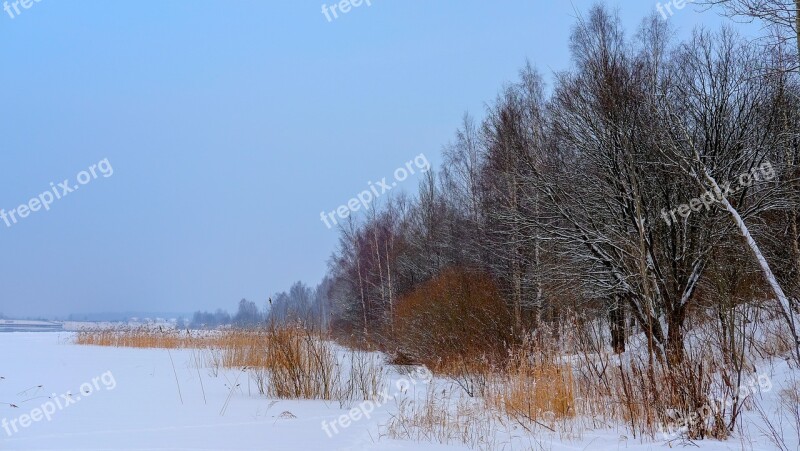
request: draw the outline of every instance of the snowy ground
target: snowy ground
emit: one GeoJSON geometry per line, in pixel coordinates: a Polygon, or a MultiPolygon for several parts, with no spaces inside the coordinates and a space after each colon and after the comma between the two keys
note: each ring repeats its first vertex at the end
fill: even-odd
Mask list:
{"type": "MultiPolygon", "coordinates": [[[[450,446],[427,443],[393,441],[382,435],[382,428],[398,405],[396,400],[374,410],[369,419],[363,418],[330,437],[320,428],[323,421],[331,422],[347,411],[338,402],[270,400],[258,395],[254,382],[242,371],[224,371],[216,374],[213,369],[196,367],[199,351],[142,350],[75,346],[70,333],[0,333],[0,404],[0,432],[0,449],[119,450],[394,450],[400,449],[431,450],[467,449],[464,445],[450,446]]],[[[640,444],[618,431],[585,431],[577,441],[562,443],[558,438],[546,435],[531,437],[513,429],[496,432],[497,449],[594,450],[642,450],[671,449],[664,442],[640,444]]],[[[750,437],[743,447],[743,440],[735,438],[727,442],[698,442],[702,450],[775,450],[752,423],[750,437]]],[[[789,371],[777,364],[772,378],[779,384],[789,371]]],[[[425,392],[425,388],[412,387],[418,396],[425,392]]],[[[395,373],[391,385],[404,377],[395,373]]],[[[776,394],[777,389],[764,394],[765,399],[776,394]]]]}

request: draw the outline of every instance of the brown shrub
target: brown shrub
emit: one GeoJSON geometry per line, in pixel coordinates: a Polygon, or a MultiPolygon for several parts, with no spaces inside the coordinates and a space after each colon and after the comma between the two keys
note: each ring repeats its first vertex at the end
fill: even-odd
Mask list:
{"type": "Polygon", "coordinates": [[[507,307],[502,300],[494,283],[487,275],[456,268],[452,268],[444,271],[437,277],[423,284],[416,290],[400,300],[395,313],[395,329],[398,351],[432,368],[440,370],[467,361],[488,361],[494,364],[504,359],[513,343],[513,321],[507,307]]]}

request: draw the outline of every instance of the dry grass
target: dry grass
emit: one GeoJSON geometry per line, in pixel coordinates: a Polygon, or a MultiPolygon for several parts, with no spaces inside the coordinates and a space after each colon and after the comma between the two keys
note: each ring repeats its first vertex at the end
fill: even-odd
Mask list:
{"type": "MultiPolygon", "coordinates": [[[[524,341],[507,351],[505,360],[477,356],[443,359],[433,367],[436,374],[451,380],[460,390],[430,391],[426,399],[401,399],[385,433],[394,438],[468,444],[473,448],[492,448],[495,427],[512,426],[525,429],[532,438],[548,430],[563,439],[578,438],[585,429],[615,429],[634,439],[660,439],[665,425],[689,425],[677,435],[677,440],[727,439],[738,415],[750,407],[747,400],[736,401],[735,389],[755,356],[767,352],[762,348],[741,345],[732,351],[741,365],[732,367],[713,339],[717,331],[703,324],[695,326],[698,335],[687,341],[685,357],[681,362],[649,361],[641,340],[632,339],[627,353],[618,355],[610,351],[602,322],[575,322],[575,327],[544,338],[524,341]],[[698,422],[691,419],[700,409],[715,404],[723,406],[698,422]]],[[[110,346],[204,349],[206,367],[247,369],[262,394],[276,398],[337,400],[343,407],[357,401],[376,399],[386,386],[384,364],[376,354],[350,350],[343,352],[332,342],[304,328],[272,328],[255,331],[230,330],[213,333],[144,330],[83,332],[78,335],[77,343],[110,346]]],[[[796,406],[796,390],[783,396],[796,406]]],[[[755,342],[751,330],[741,343],[755,342]]],[[[779,343],[769,352],[781,351],[779,343]]]]}
{"type": "Polygon", "coordinates": [[[338,353],[336,345],[311,331],[303,328],[270,327],[257,330],[233,330],[209,332],[194,332],[144,328],[82,331],[77,334],[76,343],[82,345],[168,349],[200,349],[205,351],[202,364],[210,369],[213,375],[218,375],[220,368],[247,370],[262,394],[280,399],[312,399],[337,400],[344,406],[354,401],[375,399],[384,386],[385,371],[378,357],[373,354],[361,352],[349,352],[349,360],[338,353]]]}
{"type": "Polygon", "coordinates": [[[267,375],[266,394],[271,397],[286,399],[318,399],[331,400],[340,398],[342,387],[342,376],[333,346],[302,329],[282,329],[274,328],[263,333],[263,335],[242,343],[238,343],[225,354],[231,360],[225,365],[238,364],[242,366],[266,369],[267,375]]]}
{"type": "Polygon", "coordinates": [[[95,329],[77,332],[75,343],[81,345],[88,345],[114,347],[171,349],[203,348],[212,344],[216,337],[208,332],[193,332],[170,329],[141,327],[137,328],[95,329]]]}
{"type": "MultiPolygon", "coordinates": [[[[641,353],[635,351],[619,356],[610,351],[603,338],[575,328],[573,336],[562,334],[559,342],[544,340],[526,340],[518,347],[507,352],[509,356],[503,366],[491,365],[488,360],[472,359],[437,366],[437,374],[448,377],[461,388],[466,396],[477,398],[485,408],[484,416],[512,422],[526,430],[533,436],[549,431],[564,439],[578,439],[586,429],[617,429],[634,438],[660,439],[664,426],[685,424],[689,427],[679,437],[689,439],[710,438],[725,439],[729,434],[727,426],[732,416],[746,406],[733,403],[701,420],[692,420],[692,415],[720,400],[726,402],[734,399],[731,382],[725,380],[726,370],[715,356],[701,349],[688,348],[684,361],[668,365],[655,361],[652,366],[641,353]]],[[[434,422],[415,422],[411,419],[400,421],[400,425],[410,425],[431,435],[445,426],[434,422]]],[[[437,409],[435,404],[424,409],[437,409]]],[[[732,373],[728,379],[735,380],[732,373]]]]}
{"type": "Polygon", "coordinates": [[[531,450],[540,446],[534,441],[544,433],[554,432],[563,438],[578,436],[569,424],[575,417],[576,390],[572,367],[558,360],[555,353],[545,353],[542,347],[528,340],[506,353],[507,357],[501,364],[494,358],[476,356],[444,359],[432,367],[437,375],[450,381],[452,389],[434,388],[436,384],[431,384],[426,397],[418,400],[404,399],[398,402],[395,414],[386,427],[386,433],[389,438],[436,442],[445,444],[462,443],[473,449],[501,449],[511,444],[498,442],[497,437],[508,437],[521,428],[529,434],[531,450]]]}
{"type": "Polygon", "coordinates": [[[729,423],[744,407],[741,401],[727,403],[734,399],[736,373],[723,363],[721,356],[708,346],[709,337],[704,337],[697,346],[687,344],[683,359],[677,362],[655,359],[650,361],[645,349],[632,347],[624,354],[616,355],[602,343],[602,336],[592,335],[590,327],[578,331],[572,350],[572,366],[575,374],[576,400],[575,411],[589,428],[606,427],[623,428],[631,437],[678,441],[711,438],[723,440],[729,436],[729,423]]]}
{"type": "Polygon", "coordinates": [[[504,413],[526,429],[531,430],[536,425],[555,431],[558,422],[575,417],[575,391],[572,368],[558,364],[553,361],[534,361],[526,352],[516,356],[506,371],[494,376],[486,398],[489,405],[504,413]]]}
{"type": "Polygon", "coordinates": [[[437,389],[432,383],[428,388],[426,396],[419,400],[403,399],[398,401],[395,412],[386,426],[384,434],[391,439],[424,442],[435,442],[443,444],[466,444],[470,449],[487,450],[503,449],[506,443],[500,443],[498,438],[506,434],[501,433],[505,426],[500,417],[496,417],[481,399],[459,396],[458,392],[437,389]]]}
{"type": "Polygon", "coordinates": [[[778,393],[779,403],[775,410],[770,409],[756,402],[756,409],[764,425],[758,427],[762,434],[780,451],[790,451],[800,449],[800,381],[793,379],[778,393]]]}

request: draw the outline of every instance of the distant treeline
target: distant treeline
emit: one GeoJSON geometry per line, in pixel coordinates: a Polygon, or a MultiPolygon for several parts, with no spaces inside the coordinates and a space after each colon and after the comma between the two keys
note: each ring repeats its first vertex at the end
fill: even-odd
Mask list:
{"type": "Polygon", "coordinates": [[[327,294],[330,283],[327,279],[317,287],[312,289],[301,282],[296,282],[288,292],[281,292],[268,299],[261,308],[254,302],[242,299],[239,303],[237,312],[233,315],[224,310],[219,309],[214,312],[198,311],[194,313],[189,327],[198,329],[209,328],[216,328],[224,326],[243,327],[254,327],[271,323],[282,324],[298,323],[320,329],[328,329],[328,306],[327,294]]]}

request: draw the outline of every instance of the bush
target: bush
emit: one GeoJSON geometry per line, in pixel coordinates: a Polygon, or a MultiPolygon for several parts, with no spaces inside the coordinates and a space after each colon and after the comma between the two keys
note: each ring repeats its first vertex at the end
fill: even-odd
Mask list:
{"type": "Polygon", "coordinates": [[[509,310],[502,300],[494,283],[487,275],[451,267],[400,300],[395,313],[395,335],[397,339],[398,352],[407,355],[431,368],[440,370],[471,361],[496,363],[507,357],[507,351],[513,344],[513,322],[509,310]]]}

